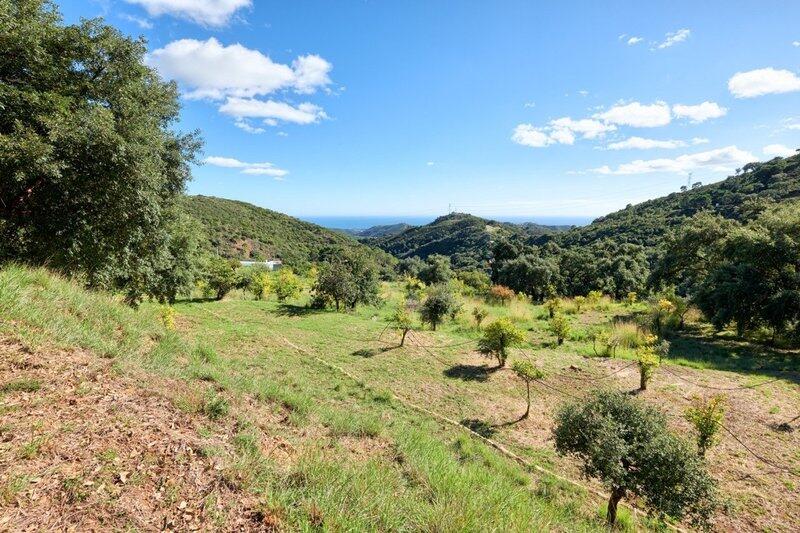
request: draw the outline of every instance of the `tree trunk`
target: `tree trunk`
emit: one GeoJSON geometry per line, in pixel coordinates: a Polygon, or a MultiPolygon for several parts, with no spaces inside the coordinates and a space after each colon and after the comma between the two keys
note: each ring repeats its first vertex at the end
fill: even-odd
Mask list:
{"type": "Polygon", "coordinates": [[[565,339],[560,337],[557,339],[557,343],[560,347],[560,345],[563,345],[564,340],[565,339]]]}
{"type": "Polygon", "coordinates": [[[647,390],[647,378],[644,372],[640,372],[640,391],[644,391],[647,390]]]}
{"type": "Polygon", "coordinates": [[[617,507],[619,502],[624,495],[625,491],[622,489],[614,488],[609,499],[607,510],[607,524],[611,529],[615,525],[617,517],[617,507]]]}
{"type": "Polygon", "coordinates": [[[405,340],[409,330],[404,328],[401,340],[400,347],[403,347],[404,345],[405,340]]]}
{"type": "Polygon", "coordinates": [[[531,402],[530,397],[530,382],[526,381],[527,397],[527,408],[525,413],[523,416],[524,419],[527,419],[529,416],[531,402]]]}
{"type": "Polygon", "coordinates": [[[431,323],[433,332],[434,331],[436,331],[437,323],[436,321],[432,321],[431,323]]]}

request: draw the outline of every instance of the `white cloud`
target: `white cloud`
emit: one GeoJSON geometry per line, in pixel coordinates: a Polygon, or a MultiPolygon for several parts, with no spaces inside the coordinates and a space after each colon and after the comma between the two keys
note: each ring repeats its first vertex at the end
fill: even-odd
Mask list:
{"type": "Polygon", "coordinates": [[[205,41],[186,39],[174,41],[152,52],[147,59],[148,64],[157,68],[164,77],[176,80],[186,91],[186,98],[197,98],[221,99],[229,96],[250,97],[269,94],[282,89],[292,89],[301,93],[310,93],[330,83],[329,73],[332,68],[331,64],[317,55],[300,56],[294,60],[291,66],[275,62],[259,51],[247,48],[239,44],[225,46],[213,37],[205,41]]]}
{"type": "Polygon", "coordinates": [[[796,91],[800,90],[800,77],[788,70],[779,70],[772,68],[764,68],[745,72],[738,72],[729,79],[728,86],[730,92],[737,98],[748,98],[771,94],[776,94],[796,91]]]}
{"type": "Polygon", "coordinates": [[[251,0],[124,0],[128,3],[140,5],[152,16],[170,15],[188,20],[204,26],[211,26],[216,27],[225,25],[237,10],[253,5],[251,0]]]}
{"type": "Polygon", "coordinates": [[[652,149],[656,148],[667,149],[672,149],[680,147],[685,147],[688,143],[678,140],[659,140],[644,138],[635,136],[627,139],[609,144],[607,148],[611,150],[638,149],[652,149]]]}
{"type": "Polygon", "coordinates": [[[536,106],[535,102],[527,102],[524,104],[524,108],[533,108],[536,106]]]}
{"type": "Polygon", "coordinates": [[[551,120],[546,127],[537,127],[530,124],[521,124],[517,125],[512,136],[513,141],[524,146],[537,147],[544,147],[554,144],[560,144],[573,145],[578,135],[585,139],[595,139],[603,136],[608,132],[616,130],[616,126],[592,119],[582,119],[576,120],[569,117],[563,117],[558,119],[551,120]]]}
{"type": "Polygon", "coordinates": [[[723,148],[692,154],[685,154],[673,159],[665,158],[646,160],[637,160],[620,165],[615,169],[605,166],[591,170],[599,174],[630,175],[659,172],[668,173],[680,173],[700,169],[716,172],[725,172],[740,167],[744,164],[755,160],[754,156],[748,152],[740,149],[735,146],[728,146],[723,148]]]}
{"type": "Polygon", "coordinates": [[[234,124],[237,127],[249,133],[254,134],[261,134],[267,131],[263,128],[253,126],[247,121],[243,119],[237,119],[234,124]]]}
{"type": "Polygon", "coordinates": [[[645,105],[638,102],[633,102],[629,104],[621,104],[613,107],[607,111],[594,115],[594,118],[598,118],[610,123],[635,127],[654,127],[663,126],[669,124],[671,120],[670,108],[668,104],[659,101],[649,105],[645,105]]]}
{"type": "Polygon", "coordinates": [[[579,133],[586,139],[594,139],[602,136],[606,133],[617,129],[613,124],[606,124],[600,121],[592,119],[585,119],[575,120],[569,117],[564,117],[551,121],[549,124],[555,134],[559,131],[567,131],[571,133],[579,133]]]}
{"type": "Polygon", "coordinates": [[[708,101],[695,105],[689,105],[677,104],[672,107],[672,111],[676,117],[683,118],[687,118],[694,123],[700,123],[710,119],[722,117],[727,113],[727,108],[722,107],[716,103],[708,101]]]}
{"type": "Polygon", "coordinates": [[[231,97],[219,108],[220,112],[239,119],[248,118],[259,118],[264,119],[264,123],[271,126],[278,125],[279,121],[288,122],[305,125],[318,122],[328,117],[322,108],[316,105],[306,102],[295,107],[287,103],[270,100],[264,101],[256,99],[231,97]]]}
{"type": "Polygon", "coordinates": [[[120,16],[121,19],[134,23],[142,29],[152,29],[153,25],[150,21],[144,18],[135,16],[128,14],[123,13],[120,16]]]}
{"type": "Polygon", "coordinates": [[[685,147],[690,144],[695,145],[708,143],[709,139],[696,137],[689,142],[678,140],[661,140],[651,139],[634,136],[627,139],[609,144],[606,149],[613,150],[636,149],[673,149],[681,147],[685,147]]]}
{"type": "Polygon", "coordinates": [[[294,86],[297,92],[307,94],[315,92],[316,88],[325,86],[331,83],[329,76],[332,66],[329,62],[317,55],[308,55],[299,57],[293,61],[292,66],[295,76],[294,86]]]}
{"type": "Polygon", "coordinates": [[[277,179],[281,179],[288,174],[288,171],[278,168],[273,164],[268,162],[256,163],[248,163],[233,158],[214,156],[205,158],[204,163],[206,164],[223,168],[239,169],[241,174],[252,175],[258,175],[269,176],[277,179]]]}
{"type": "Polygon", "coordinates": [[[795,47],[800,47],[800,41],[796,41],[798,40],[794,41],[793,40],[792,45],[795,47]]]}
{"type": "Polygon", "coordinates": [[[429,166],[434,166],[435,164],[435,162],[431,161],[426,162],[426,165],[429,166]]]}
{"type": "Polygon", "coordinates": [[[668,48],[674,45],[687,40],[691,33],[690,29],[680,29],[676,31],[665,34],[665,40],[657,45],[657,49],[663,49],[668,48]]]}
{"type": "Polygon", "coordinates": [[[628,45],[635,45],[645,40],[641,37],[635,36],[628,39],[627,42],[628,45]]]}
{"type": "Polygon", "coordinates": [[[546,133],[530,124],[520,124],[515,127],[512,137],[512,140],[518,144],[531,147],[544,147],[554,143],[555,141],[546,133]]]}
{"type": "Polygon", "coordinates": [[[787,157],[795,155],[796,151],[793,149],[781,144],[772,144],[763,147],[763,152],[766,156],[775,157],[787,157]]]}

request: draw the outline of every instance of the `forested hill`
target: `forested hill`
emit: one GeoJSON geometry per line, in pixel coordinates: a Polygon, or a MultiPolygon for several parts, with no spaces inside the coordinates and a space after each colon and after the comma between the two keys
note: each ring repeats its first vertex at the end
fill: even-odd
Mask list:
{"type": "Polygon", "coordinates": [[[390,237],[401,233],[416,226],[405,223],[395,223],[397,224],[382,225],[378,225],[359,230],[343,230],[348,234],[360,239],[373,238],[390,237]]]}
{"type": "MultiPolygon", "coordinates": [[[[787,158],[778,158],[762,163],[752,163],[744,166],[742,172],[723,181],[644,202],[597,219],[592,224],[555,236],[554,240],[563,246],[587,245],[604,239],[639,244],[649,247],[657,246],[668,231],[678,226],[686,219],[701,211],[711,211],[725,217],[742,221],[751,219],[771,204],[800,196],[800,154],[787,158]]],[[[546,239],[534,239],[540,244],[546,239]]]]}
{"type": "Polygon", "coordinates": [[[290,265],[302,267],[314,259],[321,248],[327,245],[339,245],[349,247],[358,247],[376,254],[382,253],[372,250],[344,234],[273,211],[240,201],[198,195],[182,197],[181,204],[186,212],[201,223],[208,239],[208,248],[227,258],[261,260],[279,257],[290,265]]]}
{"type": "Polygon", "coordinates": [[[417,256],[424,259],[433,254],[442,254],[450,257],[454,266],[458,268],[480,267],[486,268],[492,254],[491,241],[499,236],[511,237],[531,238],[555,232],[559,228],[534,224],[518,225],[494,221],[463,213],[453,213],[439,218],[427,225],[411,228],[397,235],[364,241],[386,251],[398,258],[406,258],[417,256]]]}

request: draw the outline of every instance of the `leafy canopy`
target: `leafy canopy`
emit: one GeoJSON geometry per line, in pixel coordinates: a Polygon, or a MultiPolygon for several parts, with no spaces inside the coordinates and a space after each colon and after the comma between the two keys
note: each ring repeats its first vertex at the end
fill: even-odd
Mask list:
{"type": "Polygon", "coordinates": [[[678,519],[686,517],[694,524],[702,526],[707,525],[717,504],[715,483],[708,473],[704,462],[691,449],[688,443],[669,431],[663,414],[624,393],[607,391],[595,393],[589,400],[567,404],[557,413],[554,434],[555,445],[558,453],[574,455],[581,460],[584,475],[599,479],[612,493],[622,497],[628,494],[639,497],[656,513],[678,519]]]}
{"type": "MultiPolygon", "coordinates": [[[[177,134],[174,129],[180,113],[176,85],[162,81],[156,71],[144,65],[145,41],[131,39],[99,20],[86,20],[66,27],[52,4],[43,0],[0,0],[0,103],[0,258],[42,263],[63,271],[83,273],[89,286],[126,289],[129,302],[136,303],[145,292],[169,300],[174,290],[160,286],[161,278],[183,261],[184,246],[170,240],[170,226],[177,219],[174,204],[190,176],[189,166],[201,145],[196,134],[177,134]]],[[[184,285],[182,275],[173,284],[184,285]]]]}

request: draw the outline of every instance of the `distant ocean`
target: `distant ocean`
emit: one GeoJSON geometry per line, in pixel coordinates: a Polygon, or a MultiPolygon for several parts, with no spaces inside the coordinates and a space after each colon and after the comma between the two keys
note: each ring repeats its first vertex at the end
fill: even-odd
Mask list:
{"type": "MultiPolygon", "coordinates": [[[[436,216],[301,216],[297,218],[328,228],[334,229],[361,230],[380,225],[388,225],[400,223],[405,223],[417,226],[427,224],[435,220],[436,216]]],[[[591,222],[595,217],[558,217],[552,216],[530,217],[512,216],[506,217],[498,216],[496,217],[484,217],[495,220],[520,224],[527,222],[531,222],[544,225],[585,225],[591,222]]]]}

